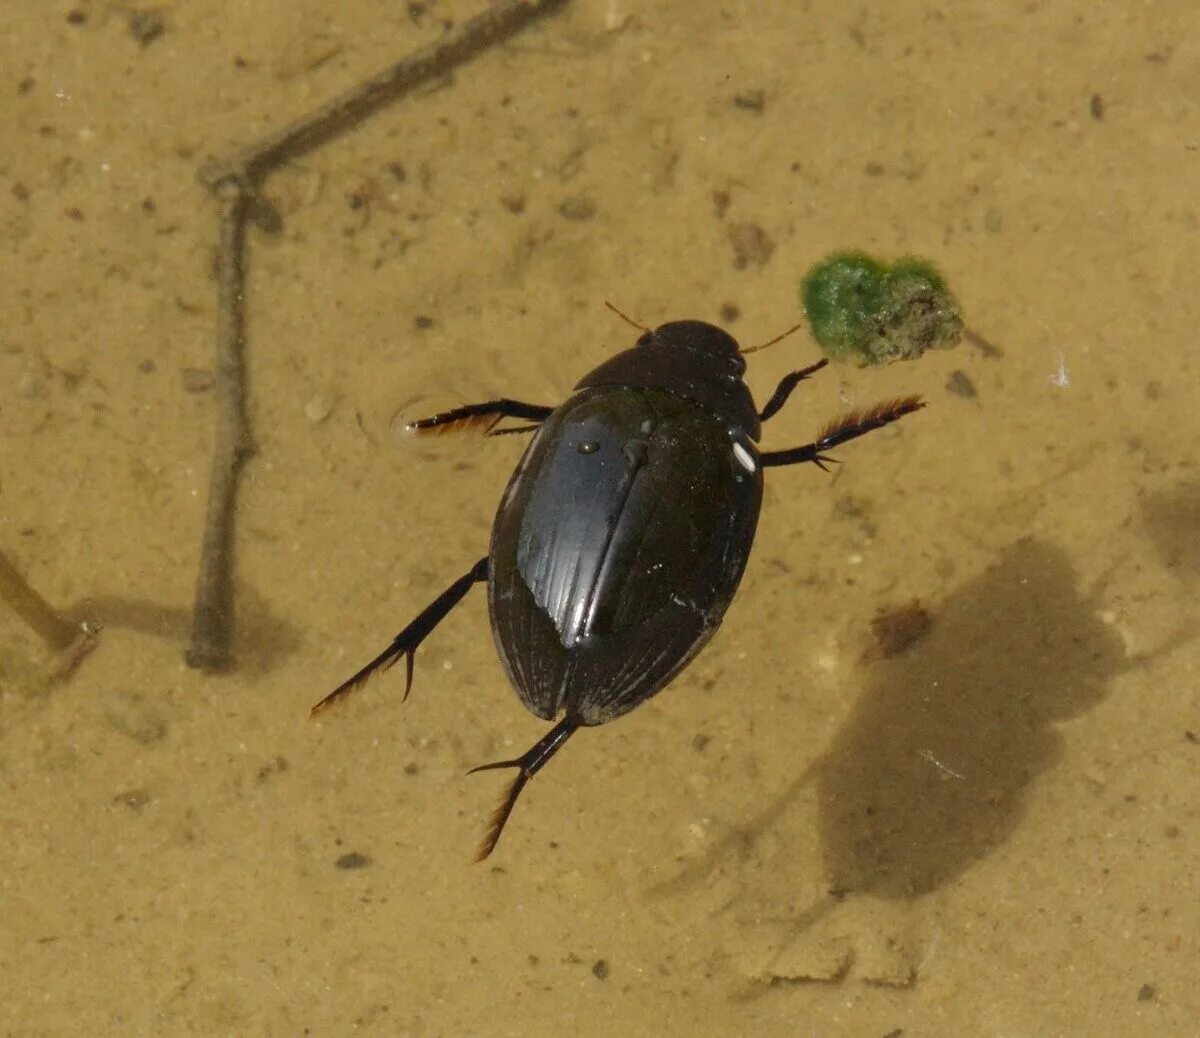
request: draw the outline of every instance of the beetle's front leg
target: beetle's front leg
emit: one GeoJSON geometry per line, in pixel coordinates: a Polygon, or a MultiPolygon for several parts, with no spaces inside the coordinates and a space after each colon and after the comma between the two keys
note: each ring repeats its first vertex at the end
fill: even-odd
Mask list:
{"type": "Polygon", "coordinates": [[[824,452],[892,422],[925,406],[919,397],[913,396],[884,402],[866,410],[851,412],[836,419],[825,428],[814,442],[799,447],[776,451],[763,452],[760,456],[761,464],[765,467],[811,462],[824,469],[833,459],[826,456],[824,452]]]}
{"type": "Polygon", "coordinates": [[[825,367],[829,363],[827,359],[823,359],[803,369],[791,372],[782,379],[759,415],[760,421],[764,422],[777,413],[784,405],[798,384],[825,367]]]}
{"type": "Polygon", "coordinates": [[[419,434],[440,434],[447,431],[483,427],[486,435],[499,435],[507,433],[531,431],[554,411],[551,407],[503,398],[476,404],[466,405],[407,423],[406,430],[419,434]],[[510,429],[496,430],[496,425],[505,418],[515,418],[525,420],[533,424],[510,429]]]}

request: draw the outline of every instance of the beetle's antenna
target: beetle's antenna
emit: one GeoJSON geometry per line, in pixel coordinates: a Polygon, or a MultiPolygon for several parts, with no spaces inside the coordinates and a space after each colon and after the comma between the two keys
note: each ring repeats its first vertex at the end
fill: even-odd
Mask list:
{"type": "Polygon", "coordinates": [[[557,724],[520,758],[481,765],[470,770],[468,774],[492,769],[509,768],[520,769],[491,817],[487,830],[478,848],[475,862],[481,862],[492,853],[520,794],[529,780],[539,770],[573,733],[579,727],[579,722],[568,716],[557,724]]]}
{"type": "Polygon", "coordinates": [[[635,320],[630,317],[610,302],[606,300],[604,305],[633,327],[645,333],[650,333],[651,329],[635,320]]]}
{"type": "Polygon", "coordinates": [[[803,327],[805,322],[800,322],[768,341],[759,345],[753,347],[741,349],[740,354],[744,356],[775,344],[789,336],[803,327]]]}

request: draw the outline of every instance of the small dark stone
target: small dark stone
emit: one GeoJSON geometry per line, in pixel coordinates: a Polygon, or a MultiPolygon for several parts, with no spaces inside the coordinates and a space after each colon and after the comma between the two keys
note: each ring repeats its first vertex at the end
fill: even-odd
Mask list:
{"type": "Polygon", "coordinates": [[[256,194],[249,200],[246,212],[248,218],[259,230],[269,234],[278,234],[282,232],[284,225],[283,216],[276,206],[263,196],[256,194]]]}
{"type": "Polygon", "coordinates": [[[77,207],[68,207],[64,210],[64,214],[70,219],[76,222],[81,222],[85,219],[85,215],[81,209],[77,207]]]}
{"type": "Polygon", "coordinates": [[[397,183],[404,183],[407,179],[407,172],[405,167],[399,162],[393,161],[386,164],[386,168],[389,173],[397,183]]]}
{"type": "Polygon", "coordinates": [[[518,194],[500,196],[499,200],[502,206],[509,212],[515,215],[524,212],[526,207],[526,201],[525,196],[518,194]]]}
{"type": "Polygon", "coordinates": [[[368,866],[372,863],[372,859],[358,852],[350,852],[340,855],[336,860],[335,864],[337,868],[347,870],[364,868],[368,866]]]}
{"type": "Polygon", "coordinates": [[[157,369],[155,361],[150,358],[146,358],[138,363],[138,371],[143,374],[151,374],[155,373],[157,369]]]}
{"type": "Polygon", "coordinates": [[[715,216],[719,219],[723,217],[731,204],[731,194],[728,190],[717,189],[712,192],[712,197],[715,216]]]}
{"type": "Polygon", "coordinates": [[[558,207],[560,215],[566,219],[574,221],[584,221],[592,219],[596,215],[597,207],[592,200],[583,196],[572,196],[563,200],[558,207]]]}
{"type": "Polygon", "coordinates": [[[427,315],[419,314],[414,317],[414,326],[418,329],[425,330],[433,327],[435,322],[433,318],[427,315]]]}
{"type": "Polygon", "coordinates": [[[1105,111],[1105,104],[1101,94],[1095,93],[1091,95],[1089,103],[1089,110],[1093,119],[1100,121],[1103,119],[1105,111]]]}
{"type": "Polygon", "coordinates": [[[128,25],[130,33],[133,37],[143,48],[158,39],[165,31],[166,27],[165,19],[162,12],[157,9],[148,9],[134,10],[129,13],[128,25]]]}
{"type": "Polygon", "coordinates": [[[730,303],[724,303],[720,308],[720,315],[723,322],[727,323],[731,323],[737,320],[740,316],[740,309],[736,304],[730,303]]]}
{"type": "Polygon", "coordinates": [[[410,776],[418,774],[420,770],[420,765],[415,762],[409,762],[404,766],[403,771],[405,774],[410,776]]]}
{"type": "Polygon", "coordinates": [[[1185,729],[1184,736],[1187,741],[1193,744],[1200,744],[1200,736],[1194,731],[1185,729]]]}
{"type": "Polygon", "coordinates": [[[953,394],[966,398],[973,398],[977,396],[976,388],[970,378],[961,370],[956,370],[947,378],[946,389],[953,394]]]}
{"type": "Polygon", "coordinates": [[[774,244],[763,228],[755,223],[744,222],[730,225],[727,230],[727,236],[733,251],[733,266],[739,270],[752,266],[761,267],[768,261],[774,250],[774,244]]]}
{"type": "Polygon", "coordinates": [[[847,495],[836,500],[833,507],[834,515],[840,518],[859,520],[867,518],[869,514],[868,504],[862,499],[847,495]]]}
{"type": "Polygon", "coordinates": [[[117,794],[113,802],[138,812],[151,801],[151,797],[148,791],[142,788],[136,788],[117,794]]]}
{"type": "Polygon", "coordinates": [[[188,367],[181,370],[182,385],[185,392],[192,393],[201,393],[211,390],[215,382],[214,373],[208,370],[188,367]]]}
{"type": "Polygon", "coordinates": [[[277,755],[260,766],[256,773],[256,778],[258,782],[262,783],[274,775],[287,771],[289,766],[287,759],[280,755],[277,755]]]}
{"type": "Polygon", "coordinates": [[[600,958],[592,965],[592,974],[597,979],[602,981],[607,979],[610,974],[610,967],[606,960],[600,958]]]}
{"type": "Polygon", "coordinates": [[[17,93],[21,96],[27,95],[32,92],[36,84],[34,77],[26,76],[17,84],[17,93]]]}
{"type": "Polygon", "coordinates": [[[885,171],[885,167],[880,163],[875,161],[870,161],[864,167],[864,173],[869,176],[876,177],[883,175],[885,171]]]}
{"type": "Polygon", "coordinates": [[[86,24],[88,17],[87,13],[80,9],[73,9],[67,13],[66,18],[67,23],[73,25],[81,25],[86,24]]]}
{"type": "Polygon", "coordinates": [[[141,206],[144,213],[150,215],[154,214],[157,210],[156,202],[152,197],[148,196],[143,199],[141,206]]]}
{"type": "Polygon", "coordinates": [[[864,662],[890,658],[904,652],[928,634],[933,622],[931,614],[921,606],[919,600],[914,598],[910,603],[899,607],[879,610],[870,624],[874,643],[863,655],[864,662]]]}
{"type": "Polygon", "coordinates": [[[107,709],[107,718],[113,728],[139,744],[149,746],[160,742],[167,737],[169,728],[167,719],[155,702],[148,701],[138,694],[118,694],[107,709]]]}
{"type": "Polygon", "coordinates": [[[692,745],[695,750],[699,752],[703,752],[711,740],[711,736],[701,733],[697,733],[693,738],[692,745]]]}
{"type": "Polygon", "coordinates": [[[740,92],[733,97],[733,107],[743,110],[759,113],[764,111],[766,98],[765,91],[759,88],[754,88],[740,92]]]}
{"type": "Polygon", "coordinates": [[[17,181],[12,186],[11,190],[13,195],[18,201],[23,202],[28,201],[30,194],[29,190],[23,182],[17,181]]]}
{"type": "Polygon", "coordinates": [[[1154,985],[1147,983],[1141,986],[1138,991],[1137,996],[1138,1001],[1150,1001],[1156,998],[1157,994],[1157,990],[1154,985]]]}

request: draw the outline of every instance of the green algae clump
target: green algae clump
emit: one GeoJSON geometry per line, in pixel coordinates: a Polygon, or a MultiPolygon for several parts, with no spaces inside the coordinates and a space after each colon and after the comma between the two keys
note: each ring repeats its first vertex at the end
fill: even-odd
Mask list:
{"type": "Polygon", "coordinates": [[[829,359],[855,361],[862,367],[915,359],[930,349],[951,348],[961,340],[964,328],[961,309],[937,269],[928,261],[914,257],[904,257],[889,265],[863,252],[843,252],[832,255],[809,270],[800,286],[801,301],[815,339],[829,359]]]}

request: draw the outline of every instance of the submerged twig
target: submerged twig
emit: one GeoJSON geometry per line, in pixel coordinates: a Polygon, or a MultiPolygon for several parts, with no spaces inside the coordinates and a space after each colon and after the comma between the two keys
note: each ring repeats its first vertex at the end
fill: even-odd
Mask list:
{"type": "Polygon", "coordinates": [[[34,590],[5,555],[0,552],[0,596],[41,639],[51,650],[61,650],[71,643],[79,632],[79,627],[60,615],[39,593],[34,590]]]}
{"type": "Polygon", "coordinates": [[[195,602],[192,641],[185,657],[190,666],[219,671],[229,666],[232,640],[232,597],[233,531],[237,478],[240,466],[254,451],[248,419],[244,369],[245,226],[255,204],[256,190],[264,177],[281,164],[321,144],[422,83],[443,76],[491,46],[503,41],[539,16],[560,6],[565,0],[498,0],[476,17],[448,31],[436,44],[420,49],[254,145],[240,150],[231,158],[206,162],[199,171],[199,180],[219,195],[221,202],[220,245],[217,261],[218,313],[216,386],[219,406],[215,448],[195,602]]]}
{"type": "Polygon", "coordinates": [[[438,77],[519,31],[535,18],[562,5],[565,0],[498,0],[477,16],[446,32],[438,42],[419,50],[365,80],[301,118],[228,159],[208,162],[199,171],[200,181],[210,187],[232,179],[248,186],[257,184],[268,171],[326,141],[417,86],[438,77]]]}
{"type": "Polygon", "coordinates": [[[83,622],[76,622],[64,616],[56,610],[30,585],[6,556],[0,551],[0,596],[37,635],[57,657],[52,669],[55,677],[65,677],[95,645],[99,627],[83,622]]]}
{"type": "Polygon", "coordinates": [[[214,452],[194,610],[192,640],[185,658],[190,666],[217,671],[229,666],[232,637],[232,598],[233,526],[237,479],[242,464],[254,451],[247,413],[244,355],[245,226],[249,198],[239,185],[227,182],[220,188],[220,242],[217,260],[218,310],[215,388],[218,408],[214,452]]]}

